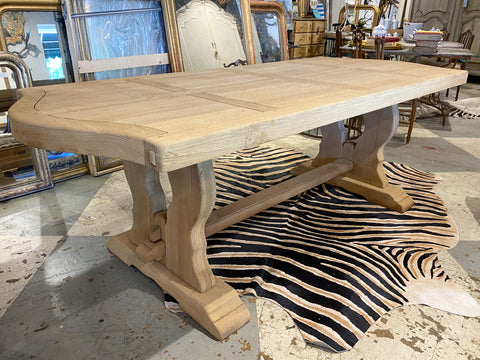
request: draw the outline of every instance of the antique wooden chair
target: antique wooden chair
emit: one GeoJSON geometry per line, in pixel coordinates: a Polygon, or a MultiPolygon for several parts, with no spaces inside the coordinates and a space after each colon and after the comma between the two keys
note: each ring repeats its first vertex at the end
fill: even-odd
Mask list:
{"type": "Polygon", "coordinates": [[[463,44],[463,48],[466,49],[471,49],[475,35],[473,33],[470,29],[468,29],[459,36],[458,42],[463,44]]]}
{"type": "MultiPolygon", "coordinates": [[[[405,140],[407,144],[409,143],[411,136],[415,119],[416,111],[419,99],[414,99],[407,102],[401,103],[399,105],[400,123],[408,125],[407,135],[405,140]],[[408,120],[401,120],[405,118],[408,120]]],[[[385,58],[384,54],[385,46],[385,37],[375,36],[375,59],[384,60],[385,58]]]]}
{"type": "Polygon", "coordinates": [[[450,34],[446,28],[444,28],[440,31],[443,33],[442,40],[444,41],[448,41],[449,37],[450,34]]]}
{"type": "Polygon", "coordinates": [[[338,57],[342,57],[343,54],[342,53],[341,47],[343,44],[342,31],[339,26],[336,29],[335,48],[335,56],[338,57]]]}
{"type": "Polygon", "coordinates": [[[365,56],[362,50],[362,46],[364,38],[365,37],[363,31],[359,28],[357,28],[353,31],[352,36],[352,41],[354,49],[353,52],[353,57],[356,58],[364,58],[365,56]]]}
{"type": "MultiPolygon", "coordinates": [[[[463,44],[463,48],[466,49],[470,50],[472,46],[475,36],[472,31],[469,29],[459,35],[458,42],[463,44]]],[[[445,66],[451,67],[454,68],[459,68],[463,70],[466,68],[466,60],[462,59],[451,59],[445,66]]],[[[458,99],[460,89],[460,85],[458,85],[456,90],[455,101],[459,100],[458,99]]],[[[449,89],[447,89],[446,94],[447,97],[449,94],[449,89]]]]}
{"type": "Polygon", "coordinates": [[[383,60],[384,58],[385,39],[384,37],[375,36],[375,59],[379,59],[383,60]]]}

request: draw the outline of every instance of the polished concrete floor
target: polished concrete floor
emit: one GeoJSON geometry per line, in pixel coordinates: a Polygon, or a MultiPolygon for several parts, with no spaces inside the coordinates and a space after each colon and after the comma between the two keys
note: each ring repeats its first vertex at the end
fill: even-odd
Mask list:
{"type": "MultiPolygon", "coordinates": [[[[129,268],[105,249],[105,239],[130,228],[131,197],[122,171],[96,178],[85,176],[57,184],[53,189],[0,203],[0,359],[323,359],[480,359],[480,319],[454,315],[425,306],[406,306],[395,309],[378,320],[352,350],[337,355],[305,344],[289,316],[279,307],[263,300],[244,298],[251,315],[251,322],[223,341],[215,341],[186,316],[167,312],[163,303],[163,293],[154,283],[133,268],[129,268]]],[[[480,121],[450,117],[443,128],[439,116],[417,120],[410,144],[403,143],[405,128],[401,126],[385,150],[385,158],[437,174],[443,179],[435,190],[446,204],[458,227],[460,241],[456,247],[439,255],[443,269],[462,287],[480,302],[480,121]]],[[[275,142],[280,146],[299,148],[313,157],[318,147],[318,141],[297,135],[275,142]]],[[[471,83],[462,88],[462,97],[480,97],[480,85],[471,83]]]]}

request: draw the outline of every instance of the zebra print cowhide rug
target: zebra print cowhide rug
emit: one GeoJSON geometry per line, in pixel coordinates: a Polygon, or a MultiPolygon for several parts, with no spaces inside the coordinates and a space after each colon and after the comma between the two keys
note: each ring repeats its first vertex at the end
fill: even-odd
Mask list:
{"type": "MultiPolygon", "coordinates": [[[[452,248],[457,242],[457,230],[443,203],[432,190],[437,181],[435,176],[400,164],[385,163],[384,167],[390,182],[401,186],[413,197],[415,205],[403,214],[370,203],[362,197],[333,186],[323,184],[249,218],[209,237],[207,251],[209,261],[215,275],[225,280],[241,294],[249,294],[273,301],[282,307],[290,314],[306,341],[336,352],[350,349],[378,318],[393,308],[407,304],[424,304],[469,316],[480,316],[480,305],[450,279],[442,270],[437,258],[437,251],[452,248]]],[[[290,169],[308,160],[307,156],[292,150],[263,146],[223,156],[214,163],[217,182],[217,208],[291,177],[290,169]]]]}

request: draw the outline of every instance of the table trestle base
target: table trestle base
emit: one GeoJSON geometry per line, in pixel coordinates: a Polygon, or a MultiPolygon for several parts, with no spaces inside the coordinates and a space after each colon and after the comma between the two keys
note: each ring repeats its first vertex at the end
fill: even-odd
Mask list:
{"type": "MultiPolygon", "coordinates": [[[[348,191],[362,196],[372,203],[380,205],[392,210],[402,213],[404,212],[413,206],[413,200],[400,186],[389,184],[383,187],[376,186],[350,177],[346,175],[341,175],[325,182],[328,184],[342,188],[348,191]]],[[[312,165],[312,160],[311,160],[298,166],[291,171],[293,175],[301,176],[315,170],[317,168],[312,165]]]]}
{"type": "Polygon", "coordinates": [[[134,266],[151,279],[176,299],[184,312],[197,322],[217,339],[223,339],[248,322],[250,317],[247,309],[234,289],[212,274],[206,258],[206,237],[311,188],[352,170],[353,161],[345,159],[338,159],[306,173],[273,186],[217,210],[206,220],[212,209],[215,197],[215,181],[212,163],[208,162],[195,165],[169,173],[173,196],[171,205],[167,207],[167,200],[158,176],[154,169],[129,162],[124,163],[125,174],[133,196],[133,212],[134,224],[132,229],[107,241],[107,248],[129,266],[134,266]]]}
{"type": "Polygon", "coordinates": [[[319,152],[316,158],[292,169],[292,173],[296,176],[341,159],[353,161],[353,167],[350,171],[326,182],[332,185],[337,186],[353,193],[361,195],[371,202],[401,213],[406,211],[414,205],[413,199],[401,187],[389,183],[383,168],[383,149],[385,145],[392,137],[398,126],[399,119],[398,106],[394,105],[363,115],[365,126],[362,135],[353,142],[346,141],[345,129],[342,121],[321,127],[323,137],[319,147],[319,152]]]}

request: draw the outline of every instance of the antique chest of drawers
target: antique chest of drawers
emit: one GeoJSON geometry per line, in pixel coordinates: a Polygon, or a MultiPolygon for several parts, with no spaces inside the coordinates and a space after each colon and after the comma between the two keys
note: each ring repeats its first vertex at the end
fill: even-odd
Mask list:
{"type": "Polygon", "coordinates": [[[290,48],[290,58],[298,58],[305,57],[322,56],[324,53],[326,19],[304,18],[295,18],[293,21],[293,30],[290,35],[290,43],[293,43],[293,47],[290,48]]]}

